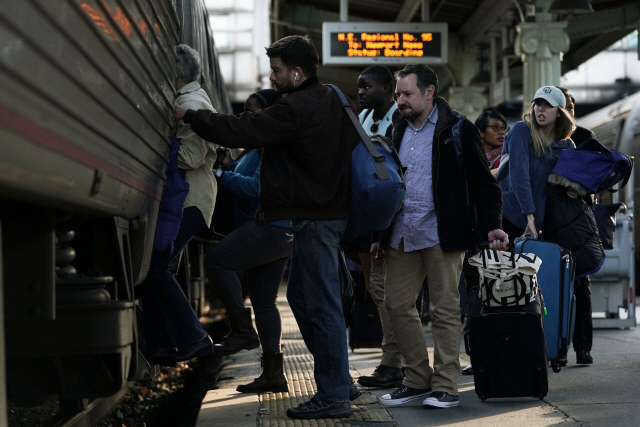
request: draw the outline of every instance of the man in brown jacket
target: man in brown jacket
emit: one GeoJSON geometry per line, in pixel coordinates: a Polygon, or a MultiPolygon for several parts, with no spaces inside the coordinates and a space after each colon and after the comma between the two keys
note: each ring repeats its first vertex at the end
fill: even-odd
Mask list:
{"type": "Polygon", "coordinates": [[[274,43],[266,49],[272,71],[270,78],[279,93],[289,94],[269,108],[252,113],[246,112],[236,116],[212,113],[208,110],[188,110],[176,104],[175,118],[183,118],[202,138],[226,147],[263,148],[260,181],[259,206],[256,213],[256,224],[264,224],[283,219],[292,219],[294,242],[287,297],[306,344],[314,357],[314,375],[318,391],[311,400],[287,411],[288,417],[305,419],[331,417],[338,418],[352,415],[349,402],[359,395],[349,375],[345,326],[341,303],[338,270],[338,247],[346,227],[349,214],[350,164],[351,153],[359,140],[357,132],[332,90],[319,82],[317,77],[318,55],[308,37],[288,36],[274,43]]]}

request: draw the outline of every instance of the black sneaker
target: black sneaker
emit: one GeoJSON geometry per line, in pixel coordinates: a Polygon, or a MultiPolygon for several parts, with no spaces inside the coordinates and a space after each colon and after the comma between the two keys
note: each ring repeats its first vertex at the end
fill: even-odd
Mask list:
{"type": "Polygon", "coordinates": [[[591,355],[590,356],[590,351],[577,351],[576,354],[576,362],[579,364],[591,364],[593,363],[593,359],[591,355]]]}
{"type": "Polygon", "coordinates": [[[294,419],[307,419],[330,418],[343,418],[351,416],[353,414],[349,402],[326,402],[314,397],[311,400],[303,403],[294,408],[288,408],[286,412],[287,416],[294,419]]]}
{"type": "Polygon", "coordinates": [[[435,391],[428,397],[423,401],[423,406],[426,408],[446,408],[460,405],[459,404],[459,396],[453,396],[445,392],[435,391]]]}
{"type": "Polygon", "coordinates": [[[401,368],[396,368],[384,365],[378,365],[372,375],[364,376],[359,377],[358,382],[360,384],[367,387],[382,388],[388,388],[401,387],[404,376],[401,368]]]}
{"type": "Polygon", "coordinates": [[[361,396],[362,393],[359,391],[353,380],[351,380],[351,382],[349,390],[349,400],[352,401],[356,399],[361,396]]]}
{"type": "Polygon", "coordinates": [[[408,403],[414,401],[423,399],[429,396],[431,392],[431,389],[417,389],[409,387],[405,385],[401,385],[398,389],[389,394],[386,394],[380,397],[380,403],[390,406],[400,405],[408,403]]]}

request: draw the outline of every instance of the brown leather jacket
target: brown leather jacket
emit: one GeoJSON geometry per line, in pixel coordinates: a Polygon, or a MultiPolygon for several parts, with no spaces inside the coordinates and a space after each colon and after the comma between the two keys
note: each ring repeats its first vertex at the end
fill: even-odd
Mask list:
{"type": "Polygon", "coordinates": [[[265,224],[282,219],[327,220],[345,219],[349,217],[350,167],[351,152],[359,141],[358,133],[330,88],[320,83],[316,76],[306,80],[288,95],[275,103],[272,107],[252,113],[248,112],[236,115],[217,114],[207,110],[188,110],[183,120],[191,125],[193,130],[204,139],[226,147],[241,148],[254,148],[263,147],[260,182],[259,206],[256,213],[256,224],[265,224]]]}

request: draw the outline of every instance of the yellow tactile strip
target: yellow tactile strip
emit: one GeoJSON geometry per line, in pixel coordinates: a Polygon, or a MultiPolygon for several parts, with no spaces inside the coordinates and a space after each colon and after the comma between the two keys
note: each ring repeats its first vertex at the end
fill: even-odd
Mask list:
{"type": "Polygon", "coordinates": [[[257,423],[258,427],[326,426],[345,427],[360,427],[368,425],[377,426],[397,426],[385,408],[378,400],[372,392],[363,390],[361,396],[351,403],[353,414],[350,418],[334,419],[295,420],[286,416],[286,408],[297,406],[301,403],[310,399],[316,393],[316,386],[313,377],[313,358],[306,347],[289,306],[286,301],[279,299],[278,303],[282,318],[283,328],[283,338],[284,366],[288,381],[289,393],[264,393],[259,396],[260,408],[257,423]]]}

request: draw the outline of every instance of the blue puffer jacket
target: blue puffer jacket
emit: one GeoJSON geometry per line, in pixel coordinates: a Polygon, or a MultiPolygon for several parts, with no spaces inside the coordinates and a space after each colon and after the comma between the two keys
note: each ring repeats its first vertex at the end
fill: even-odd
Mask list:
{"type": "MultiPolygon", "coordinates": [[[[234,165],[227,167],[233,171],[225,171],[222,176],[218,187],[233,194],[234,202],[234,224],[236,228],[250,221],[254,221],[259,199],[260,168],[261,162],[259,153],[260,149],[249,149],[241,159],[234,165]]],[[[285,228],[290,228],[290,220],[281,220],[269,224],[285,228]]]]}
{"type": "Polygon", "coordinates": [[[545,212],[547,195],[547,180],[557,161],[560,152],[564,149],[572,149],[576,147],[571,139],[554,141],[546,150],[542,157],[537,157],[531,141],[531,133],[524,120],[516,123],[506,136],[501,156],[509,155],[508,170],[505,176],[501,178],[500,184],[503,194],[503,217],[516,226],[524,229],[527,225],[526,215],[533,213],[535,218],[535,224],[537,231],[542,229],[545,212]]]}

